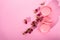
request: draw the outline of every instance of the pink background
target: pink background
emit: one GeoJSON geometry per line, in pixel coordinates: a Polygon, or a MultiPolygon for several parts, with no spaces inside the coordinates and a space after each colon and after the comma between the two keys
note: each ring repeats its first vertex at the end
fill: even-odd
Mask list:
{"type": "Polygon", "coordinates": [[[0,40],[41,40],[39,39],[43,40],[41,39],[45,40],[46,38],[52,37],[56,37],[56,36],[60,37],[60,16],[58,21],[57,24],[50,30],[51,31],[45,34],[41,34],[36,28],[32,33],[33,34],[27,35],[22,35],[22,33],[29,27],[27,26],[31,26],[29,25],[30,24],[26,25],[23,23],[23,19],[30,16],[32,17],[32,20],[34,20],[34,17],[33,10],[39,6],[39,3],[44,2],[41,0],[1,0],[3,1],[0,0],[0,40]],[[45,39],[43,39],[44,37],[45,39]]]}

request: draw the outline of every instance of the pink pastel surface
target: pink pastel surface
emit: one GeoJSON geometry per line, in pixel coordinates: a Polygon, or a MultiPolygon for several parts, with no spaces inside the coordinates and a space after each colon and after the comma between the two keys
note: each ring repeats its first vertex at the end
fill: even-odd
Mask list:
{"type": "Polygon", "coordinates": [[[53,10],[55,14],[54,15],[52,15],[56,24],[48,33],[45,34],[40,33],[36,28],[32,33],[32,34],[28,34],[28,35],[22,35],[23,32],[25,31],[26,29],[30,27],[30,24],[26,25],[23,23],[23,19],[30,16],[32,17],[32,20],[34,20],[35,17],[34,17],[33,10],[39,6],[39,3],[41,3],[42,2],[42,0],[0,0],[0,40],[40,40],[41,39],[41,40],[45,40],[46,38],[49,38],[50,35],[51,37],[53,36],[53,37],[55,37],[57,36],[60,37],[60,17],[58,17],[59,15],[58,15],[60,12],[59,10],[60,7],[58,7],[58,10],[56,10],[57,8],[56,8],[56,4],[54,5],[54,1],[51,6],[53,6],[53,8],[55,7],[56,9],[53,9],[53,10]],[[58,22],[56,23],[57,17],[58,17],[58,22]],[[45,38],[45,37],[47,37],[45,38]],[[44,38],[45,38],[45,39],[44,38]]]}

